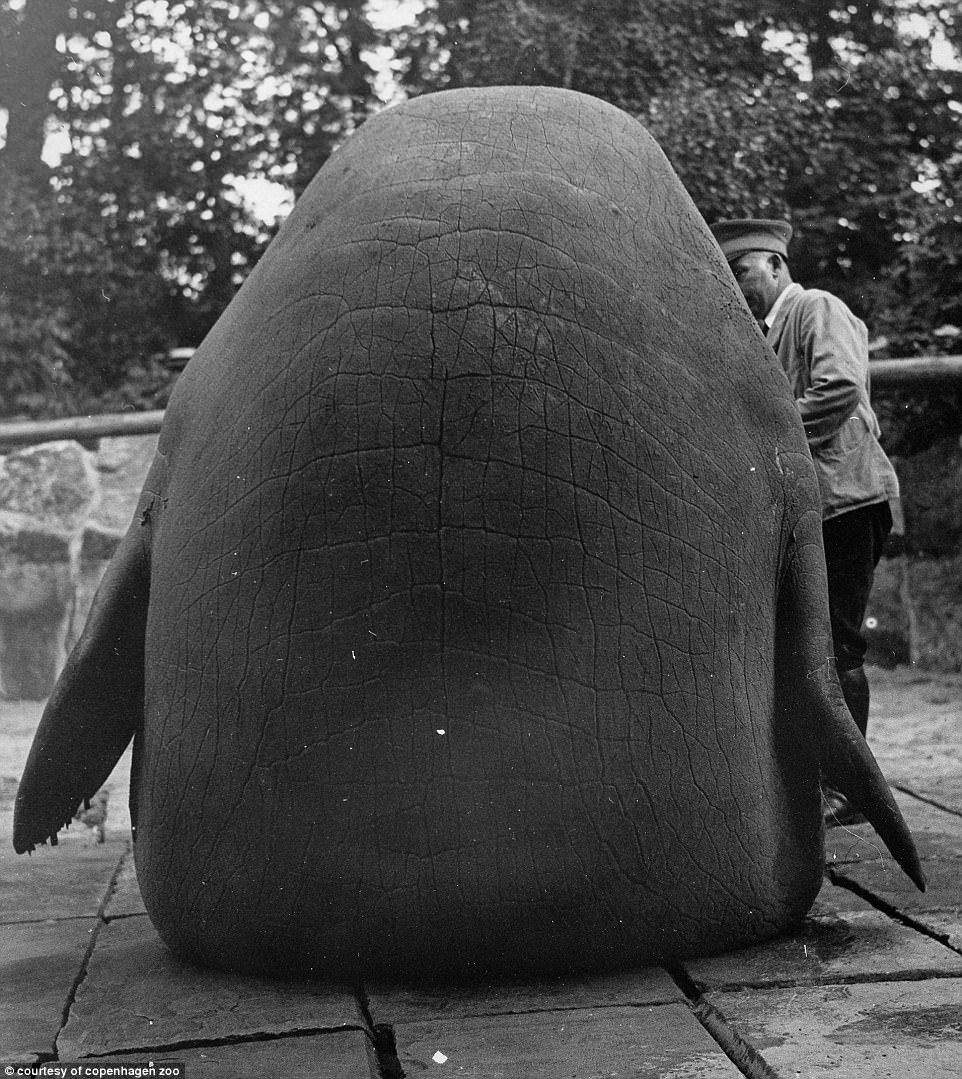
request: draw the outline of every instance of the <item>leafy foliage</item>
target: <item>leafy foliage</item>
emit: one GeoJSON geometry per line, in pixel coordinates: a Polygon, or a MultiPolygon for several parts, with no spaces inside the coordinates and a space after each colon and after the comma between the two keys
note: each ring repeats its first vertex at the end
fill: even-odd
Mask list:
{"type": "Polygon", "coordinates": [[[297,193],[338,141],[377,104],[373,72],[362,54],[375,40],[362,0],[325,4],[277,0],[97,0],[0,0],[0,30],[14,45],[0,79],[0,105],[8,111],[7,141],[0,154],[0,185],[5,193],[0,222],[0,262],[6,268],[0,291],[0,415],[56,414],[74,410],[97,393],[143,400],[143,390],[124,381],[157,381],[152,355],[173,345],[198,344],[266,245],[271,232],[242,194],[244,180],[282,180],[297,193]],[[40,153],[53,130],[65,132],[68,144],[53,167],[45,166],[40,153]]]}
{"type": "MultiPolygon", "coordinates": [[[[955,196],[962,183],[962,70],[932,63],[932,42],[962,51],[962,20],[951,6],[932,0],[792,0],[662,0],[657,5],[628,0],[425,0],[404,26],[380,31],[376,15],[392,7],[365,0],[0,0],[0,34],[14,43],[0,72],[0,104],[9,114],[6,144],[0,152],[0,262],[7,268],[0,290],[0,414],[47,414],[74,410],[95,398],[138,406],[163,400],[164,371],[151,357],[171,346],[197,344],[261,253],[272,231],[244,199],[245,181],[273,181],[297,195],[342,138],[382,104],[374,56],[391,65],[410,95],[450,86],[513,83],[563,86],[602,97],[636,115],[655,134],[705,217],[788,214],[797,226],[792,268],[797,279],[832,289],[853,305],[892,356],[959,349],[950,327],[962,325],[962,214],[955,196]],[[40,152],[54,129],[66,134],[66,148],[51,168],[40,152]]],[[[959,394],[942,392],[937,403],[922,394],[882,407],[892,445],[917,450],[932,431],[962,430],[959,394]]]]}
{"type": "Polygon", "coordinates": [[[158,350],[169,342],[160,324],[144,312],[155,315],[166,305],[166,286],[162,279],[149,273],[143,245],[127,230],[126,237],[104,217],[64,201],[53,191],[0,183],[0,258],[4,266],[4,281],[0,304],[0,378],[4,403],[9,413],[64,415],[83,409],[86,384],[108,385],[122,377],[131,356],[158,350]]]}
{"type": "MultiPolygon", "coordinates": [[[[959,46],[961,21],[949,9],[921,0],[869,0],[842,6],[827,0],[753,0],[672,0],[656,5],[536,0],[432,0],[414,26],[398,33],[394,46],[405,61],[405,82],[412,91],[459,85],[530,82],[569,87],[605,98],[637,116],[656,137],[705,217],[788,216],[797,228],[792,261],[796,279],[838,292],[869,324],[873,336],[886,339],[890,356],[945,351],[946,339],[937,332],[946,322],[962,326],[962,213],[954,198],[962,179],[962,72],[958,66],[941,68],[932,62],[932,42],[940,37],[959,46]]],[[[961,394],[942,391],[937,395],[901,395],[882,409],[892,447],[914,452],[948,430],[962,431],[961,394]]]]}

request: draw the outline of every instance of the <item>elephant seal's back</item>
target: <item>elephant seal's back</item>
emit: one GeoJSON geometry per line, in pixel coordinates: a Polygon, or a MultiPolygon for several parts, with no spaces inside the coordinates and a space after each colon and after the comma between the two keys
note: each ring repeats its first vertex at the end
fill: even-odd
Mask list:
{"type": "Polygon", "coordinates": [[[798,793],[781,769],[771,731],[774,610],[787,517],[786,470],[804,445],[790,400],[695,209],[650,137],[619,110],[565,91],[500,89],[433,95],[374,118],[330,160],[182,379],[161,444],[170,464],[166,504],[154,519],[138,869],[150,915],[173,948],[216,964],[340,973],[361,968],[503,968],[635,961],[765,936],[809,904],[812,831],[792,823],[786,807],[798,793]],[[793,841],[801,853],[786,870],[776,856],[793,841]]]}

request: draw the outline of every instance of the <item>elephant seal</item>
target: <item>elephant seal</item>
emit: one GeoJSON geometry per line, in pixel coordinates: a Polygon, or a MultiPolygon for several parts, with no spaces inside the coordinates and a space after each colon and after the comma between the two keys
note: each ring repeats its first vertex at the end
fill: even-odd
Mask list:
{"type": "Polygon", "coordinates": [[[147,912],[174,953],[215,967],[342,978],[381,972],[458,975],[602,968],[735,948],[783,931],[808,910],[823,877],[819,768],[864,810],[909,875],[922,882],[912,840],[867,747],[846,712],[830,657],[817,485],[795,404],[706,226],[653,139],[628,115],[586,95],[546,88],[489,88],[427,95],[376,115],[330,158],[177,383],[138,509],[39,726],[16,805],[16,850],[52,839],[134,738],[131,797],[136,865],[147,912]]]}

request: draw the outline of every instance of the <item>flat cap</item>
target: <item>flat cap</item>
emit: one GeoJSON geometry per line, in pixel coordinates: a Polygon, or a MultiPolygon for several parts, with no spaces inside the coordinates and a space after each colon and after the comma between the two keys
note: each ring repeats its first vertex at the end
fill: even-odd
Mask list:
{"type": "Polygon", "coordinates": [[[792,236],[792,227],[787,221],[768,219],[738,219],[718,221],[710,227],[727,260],[730,261],[749,251],[764,251],[775,252],[787,258],[787,246],[792,236]]]}

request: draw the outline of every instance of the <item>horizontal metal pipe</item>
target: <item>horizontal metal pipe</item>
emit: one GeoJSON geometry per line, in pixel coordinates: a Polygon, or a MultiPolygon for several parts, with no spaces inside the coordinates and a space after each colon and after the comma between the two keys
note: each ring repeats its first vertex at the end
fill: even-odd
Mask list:
{"type": "Polygon", "coordinates": [[[156,411],[106,414],[47,420],[0,423],[0,452],[21,446],[61,440],[86,440],[101,437],[153,434],[160,430],[164,414],[163,410],[156,411]]]}
{"type": "Polygon", "coordinates": [[[917,384],[962,382],[962,355],[945,355],[881,360],[872,360],[869,365],[872,389],[908,388],[917,384]]]}

